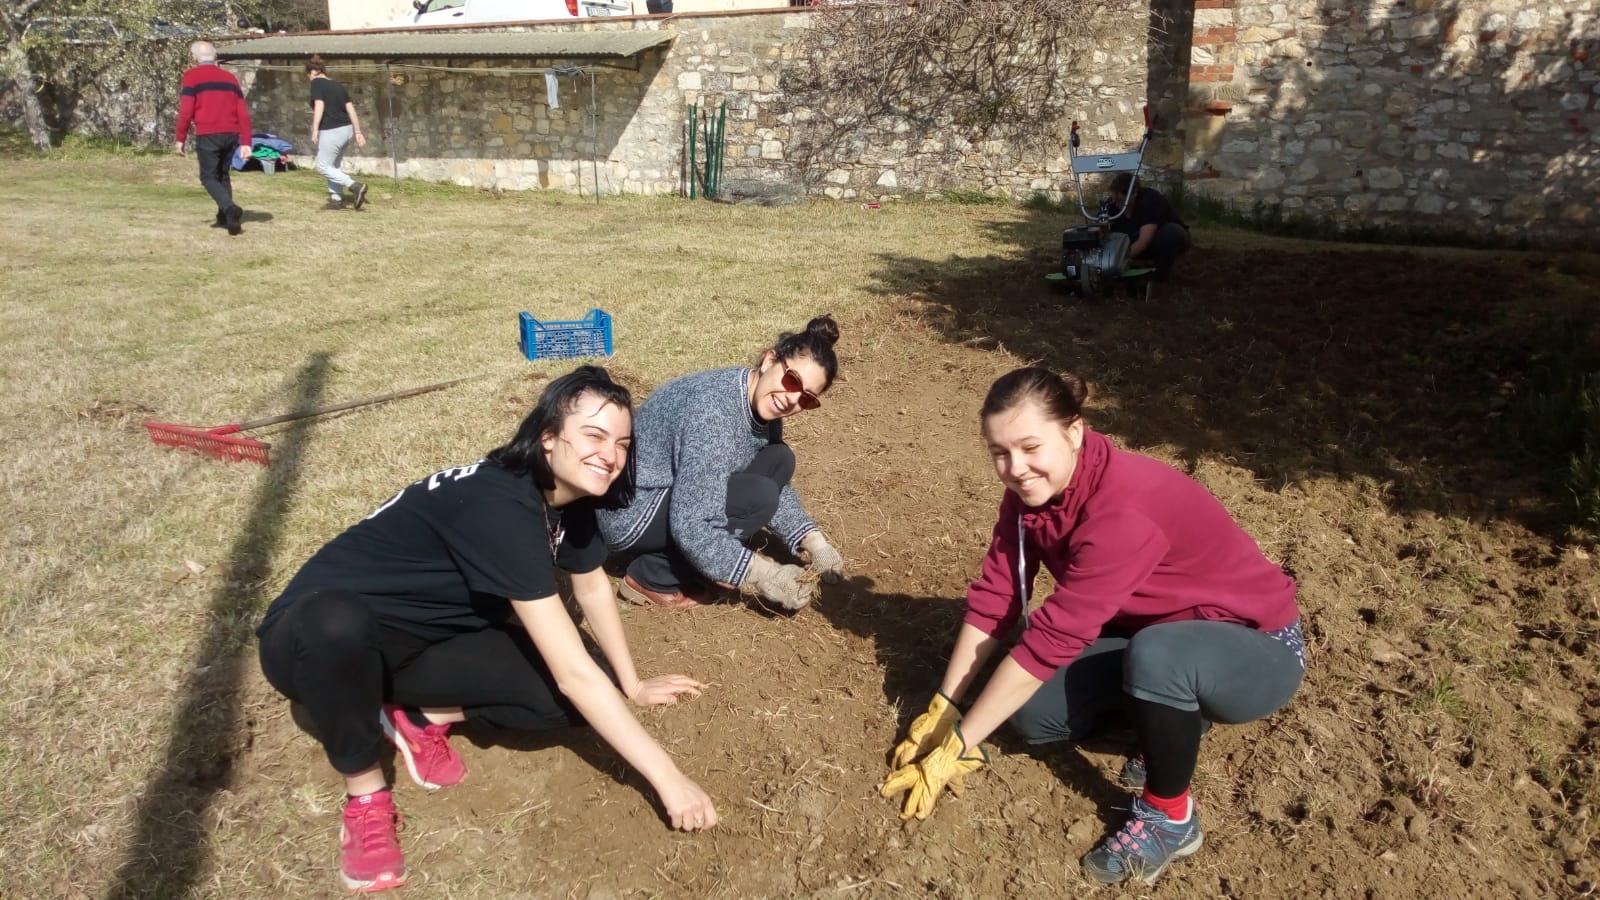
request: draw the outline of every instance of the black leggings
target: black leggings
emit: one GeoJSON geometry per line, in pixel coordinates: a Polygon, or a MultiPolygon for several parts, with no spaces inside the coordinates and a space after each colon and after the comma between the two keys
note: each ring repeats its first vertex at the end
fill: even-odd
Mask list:
{"type": "MultiPolygon", "coordinates": [[[[745,468],[728,476],[726,501],[727,530],[740,540],[748,540],[768,524],[777,511],[781,491],[792,479],[796,466],[794,452],[785,444],[773,443],[763,448],[745,468]]],[[[705,580],[677,547],[670,530],[672,496],[670,489],[641,536],[628,550],[637,554],[628,567],[628,573],[643,586],[651,590],[671,593],[683,585],[701,583],[705,580]]]]}
{"type": "Polygon", "coordinates": [[[333,768],[348,776],[377,765],[384,742],[379,716],[384,702],[413,707],[462,707],[469,719],[505,729],[534,730],[585,724],[583,718],[557,688],[553,677],[522,626],[512,623],[433,641],[383,624],[373,610],[373,599],[345,590],[313,591],[289,605],[260,637],[260,660],[264,676],[280,693],[306,707],[333,768]]]}

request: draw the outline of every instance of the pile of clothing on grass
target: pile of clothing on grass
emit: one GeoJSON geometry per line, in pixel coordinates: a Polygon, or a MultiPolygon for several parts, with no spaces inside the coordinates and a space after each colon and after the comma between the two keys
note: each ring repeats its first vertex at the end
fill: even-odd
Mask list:
{"type": "Polygon", "coordinates": [[[289,155],[294,151],[292,143],[271,133],[257,132],[252,135],[252,155],[246,159],[242,159],[235,155],[231,164],[235,170],[243,170],[254,163],[265,173],[270,174],[280,167],[288,171],[295,167],[289,155]]]}

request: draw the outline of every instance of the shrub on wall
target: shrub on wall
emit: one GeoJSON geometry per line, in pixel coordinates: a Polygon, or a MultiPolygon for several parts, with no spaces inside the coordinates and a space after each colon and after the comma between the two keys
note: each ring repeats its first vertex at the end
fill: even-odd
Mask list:
{"type": "Polygon", "coordinates": [[[79,133],[115,139],[142,146],[170,142],[175,128],[181,75],[189,63],[186,40],[136,37],[99,45],[67,46],[45,54],[34,54],[34,69],[48,126],[54,134],[79,133]]]}

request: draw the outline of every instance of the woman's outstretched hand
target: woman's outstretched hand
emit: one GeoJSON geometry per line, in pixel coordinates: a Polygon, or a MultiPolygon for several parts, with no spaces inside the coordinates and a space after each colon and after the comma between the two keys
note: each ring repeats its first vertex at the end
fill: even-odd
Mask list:
{"type": "Polygon", "coordinates": [[[845,563],[843,557],[820,530],[813,530],[802,537],[801,546],[809,556],[809,569],[819,574],[822,580],[830,584],[838,583],[843,579],[845,563]]]}
{"type": "Polygon", "coordinates": [[[673,674],[659,676],[641,681],[628,698],[637,706],[667,705],[675,703],[682,697],[699,697],[706,685],[684,675],[673,674]]]}
{"type": "Polygon", "coordinates": [[[712,828],[718,823],[718,816],[710,798],[697,784],[680,774],[676,782],[658,790],[673,830],[698,831],[712,828]]]}

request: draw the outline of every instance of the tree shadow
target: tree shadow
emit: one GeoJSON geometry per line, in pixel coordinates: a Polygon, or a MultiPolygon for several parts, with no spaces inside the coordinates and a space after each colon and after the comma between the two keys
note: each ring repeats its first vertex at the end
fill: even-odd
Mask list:
{"type": "MultiPolygon", "coordinates": [[[[270,465],[229,554],[229,564],[210,601],[205,631],[200,637],[178,697],[165,758],[141,791],[135,818],[136,830],[125,860],[104,896],[111,898],[180,897],[193,891],[207,866],[209,821],[207,814],[217,794],[230,786],[235,758],[248,749],[249,723],[241,721],[240,687],[252,656],[245,651],[252,641],[253,625],[266,598],[262,591],[298,489],[303,458],[309,444],[311,421],[302,419],[289,425],[273,442],[270,465]]],[[[316,352],[300,370],[295,381],[294,411],[305,411],[320,405],[333,362],[327,354],[316,352]]]]}
{"type": "Polygon", "coordinates": [[[1057,269],[1060,230],[1073,222],[1037,209],[989,224],[995,254],[938,261],[883,254],[874,290],[918,302],[925,319],[951,343],[996,345],[1038,365],[1076,372],[1090,382],[1089,423],[1137,449],[1167,445],[1191,472],[1204,457],[1218,457],[1247,469],[1271,491],[1321,478],[1368,479],[1394,510],[1513,519],[1544,533],[1560,529],[1558,511],[1515,441],[1507,440],[1508,384],[1518,379],[1539,347],[1561,292],[1539,258],[1425,256],[1408,250],[1341,247],[1271,249],[1269,240],[1227,246],[1197,228],[1192,249],[1158,301],[1083,300],[1052,288],[1041,276],[1057,269]],[[1508,279],[1520,289],[1508,298],[1508,279]]]}

